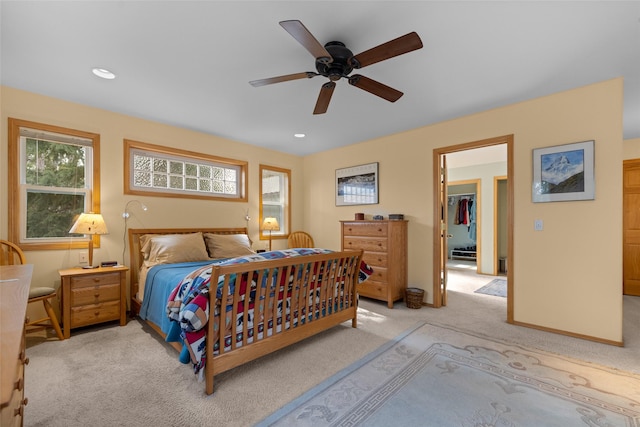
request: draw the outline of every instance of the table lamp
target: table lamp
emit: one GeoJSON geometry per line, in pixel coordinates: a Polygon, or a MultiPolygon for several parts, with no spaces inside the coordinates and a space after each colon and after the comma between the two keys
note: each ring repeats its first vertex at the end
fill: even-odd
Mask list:
{"type": "Polygon", "coordinates": [[[268,230],[269,232],[269,251],[273,250],[272,249],[272,231],[276,231],[280,230],[280,227],[276,218],[274,217],[269,217],[265,218],[262,225],[262,229],[264,230],[268,230]]]}
{"type": "Polygon", "coordinates": [[[89,266],[83,266],[83,268],[96,268],[99,266],[93,266],[93,235],[101,235],[108,234],[107,227],[101,214],[91,213],[82,213],[78,218],[69,231],[69,234],[78,234],[89,235],[88,253],[89,259],[89,266]]]}

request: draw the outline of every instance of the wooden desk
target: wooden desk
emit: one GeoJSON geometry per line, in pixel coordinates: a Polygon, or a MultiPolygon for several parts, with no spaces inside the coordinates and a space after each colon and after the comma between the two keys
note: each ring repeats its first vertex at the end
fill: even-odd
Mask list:
{"type": "Polygon", "coordinates": [[[0,352],[2,356],[0,362],[0,426],[23,426],[24,406],[28,403],[24,395],[24,367],[28,362],[25,351],[25,319],[32,273],[33,265],[22,265],[0,266],[0,352]]]}

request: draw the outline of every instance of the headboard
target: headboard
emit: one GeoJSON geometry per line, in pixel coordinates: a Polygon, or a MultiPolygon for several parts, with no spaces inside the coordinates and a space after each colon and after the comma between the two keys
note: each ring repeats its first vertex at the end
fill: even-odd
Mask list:
{"type": "Polygon", "coordinates": [[[198,232],[220,234],[247,234],[247,227],[240,227],[236,228],[184,228],[128,229],[129,239],[130,261],[130,287],[131,313],[135,315],[139,312],[141,302],[136,299],[136,295],[138,291],[139,274],[140,268],[143,264],[140,241],[140,237],[147,234],[154,234],[158,235],[169,234],[185,234],[198,232]]]}

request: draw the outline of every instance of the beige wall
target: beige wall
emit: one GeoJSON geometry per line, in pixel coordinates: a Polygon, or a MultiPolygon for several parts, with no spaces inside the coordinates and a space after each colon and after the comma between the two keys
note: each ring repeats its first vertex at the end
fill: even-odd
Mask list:
{"type": "Polygon", "coordinates": [[[426,289],[430,300],[432,291],[432,247],[434,228],[433,207],[432,156],[433,149],[510,134],[514,135],[514,255],[514,321],[617,342],[622,342],[622,303],[621,232],[610,232],[622,228],[621,196],[622,140],[622,79],[614,79],[584,87],[337,149],[308,156],[304,159],[305,205],[314,209],[305,209],[305,224],[320,246],[340,248],[339,220],[353,218],[354,213],[376,214],[403,213],[409,221],[409,285],[426,289]],[[587,140],[596,140],[595,151],[596,199],[592,201],[545,203],[531,203],[532,149],[587,140]],[[379,161],[380,201],[378,205],[336,207],[333,177],[336,168],[379,161]],[[544,230],[536,232],[533,228],[535,218],[544,220],[544,230]]]}
{"type": "MultiPolygon", "coordinates": [[[[375,214],[403,213],[409,221],[409,284],[426,290],[431,299],[433,219],[432,149],[514,133],[515,230],[514,235],[514,312],[516,321],[616,342],[622,341],[621,233],[611,233],[622,228],[621,196],[622,138],[622,79],[615,79],[577,89],[301,158],[258,148],[229,140],[2,87],[0,107],[2,128],[0,150],[0,236],[7,237],[7,190],[6,186],[7,118],[13,117],[99,133],[101,137],[102,210],[110,230],[95,255],[97,261],[109,259],[122,260],[124,224],[121,215],[128,197],[123,196],[122,138],[127,138],[249,161],[249,203],[238,203],[139,197],[150,209],[145,213],[133,210],[129,227],[206,226],[245,226],[244,215],[247,209],[253,219],[249,225],[251,238],[257,242],[258,190],[258,163],[263,163],[292,169],[293,228],[303,228],[311,232],[318,246],[340,249],[339,219],[352,219],[355,212],[375,214]],[[533,148],[595,139],[596,201],[532,204],[531,199],[531,152],[533,148]],[[335,207],[335,169],[369,162],[380,162],[380,202],[377,206],[335,207]],[[533,232],[534,219],[544,219],[544,232],[533,232]]],[[[28,258],[36,265],[34,282],[49,285],[57,280],[57,270],[77,264],[77,250],[27,253],[28,258]]],[[[275,241],[274,248],[284,247],[284,241],[275,241]]]]}
{"type": "MultiPolygon", "coordinates": [[[[128,228],[171,227],[242,227],[247,225],[244,218],[247,210],[252,219],[249,223],[249,233],[255,248],[264,248],[265,241],[259,241],[258,232],[259,199],[258,168],[260,163],[291,169],[292,173],[292,207],[293,227],[302,229],[302,158],[244,144],[230,140],[59,100],[2,86],[1,91],[1,103],[2,127],[0,151],[0,238],[6,239],[8,234],[7,213],[7,120],[11,117],[98,133],[101,137],[101,210],[111,234],[101,237],[101,247],[94,250],[94,261],[116,260],[122,262],[124,223],[122,216],[127,200],[138,199],[148,206],[148,212],[143,212],[137,203],[130,206],[131,216],[128,222],[128,228]],[[155,197],[125,196],[123,192],[123,142],[124,138],[160,145],[169,146],[241,160],[249,161],[249,186],[248,203],[223,202],[155,197]]],[[[58,269],[71,267],[78,264],[78,250],[31,251],[26,254],[29,262],[35,264],[33,284],[45,286],[59,285],[58,269]]],[[[286,247],[286,240],[274,240],[273,248],[286,247]]],[[[127,265],[129,258],[128,250],[124,259],[127,265]]]]}
{"type": "Polygon", "coordinates": [[[624,141],[623,146],[623,156],[624,160],[636,159],[640,158],[640,138],[636,138],[634,139],[629,139],[624,141]]]}

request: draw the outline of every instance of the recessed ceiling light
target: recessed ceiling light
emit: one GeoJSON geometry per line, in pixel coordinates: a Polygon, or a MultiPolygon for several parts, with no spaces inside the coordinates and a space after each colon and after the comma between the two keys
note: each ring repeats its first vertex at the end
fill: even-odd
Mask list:
{"type": "Polygon", "coordinates": [[[115,79],[116,75],[112,72],[106,69],[102,68],[93,68],[92,70],[93,74],[101,78],[108,79],[115,79]]]}
{"type": "Polygon", "coordinates": [[[306,135],[303,133],[297,133],[293,135],[295,136],[293,137],[300,138],[304,138],[306,135]]]}

